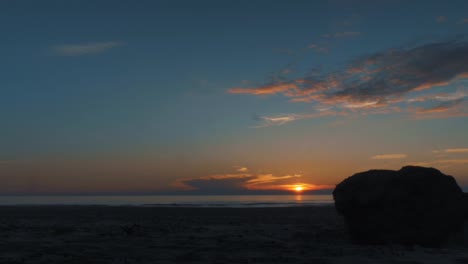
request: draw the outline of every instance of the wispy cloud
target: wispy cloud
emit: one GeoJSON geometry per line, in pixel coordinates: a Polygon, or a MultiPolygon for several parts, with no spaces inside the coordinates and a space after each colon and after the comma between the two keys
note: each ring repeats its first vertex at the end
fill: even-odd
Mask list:
{"type": "Polygon", "coordinates": [[[52,47],[53,52],[57,55],[64,56],[78,56],[96,54],[102,53],[114,48],[126,45],[122,42],[110,41],[107,42],[96,42],[92,43],[72,44],[68,44],[60,45],[52,47]]]}
{"type": "Polygon", "coordinates": [[[426,44],[410,49],[392,49],[365,57],[354,61],[349,68],[352,70],[350,75],[343,74],[337,78],[340,80],[340,87],[335,91],[329,91],[323,95],[322,100],[335,103],[343,101],[360,102],[378,101],[380,104],[385,105],[399,100],[410,92],[430,89],[437,86],[444,86],[448,84],[452,81],[468,73],[468,65],[464,62],[468,57],[468,42],[463,40],[455,40],[443,42],[426,44]]]}
{"type": "MultiPolygon", "coordinates": [[[[224,174],[205,176],[193,178],[188,178],[180,179],[173,183],[173,187],[174,187],[180,190],[199,190],[203,191],[220,190],[236,191],[249,190],[292,190],[298,183],[292,182],[291,181],[302,177],[302,175],[296,174],[276,176],[272,174],[237,173],[233,174],[224,174]]],[[[330,189],[334,187],[330,185],[317,185],[305,183],[300,183],[304,190],[311,190],[330,189]]]]}
{"type": "Polygon", "coordinates": [[[434,106],[432,106],[425,108],[418,108],[416,111],[417,114],[434,113],[441,113],[449,111],[460,105],[464,102],[464,98],[459,98],[461,99],[456,99],[443,102],[440,103],[434,106]]]}
{"type": "Polygon", "coordinates": [[[433,163],[440,164],[448,164],[452,165],[463,164],[468,164],[468,159],[445,159],[441,160],[438,160],[433,163]]]}
{"type": "MultiPolygon", "coordinates": [[[[379,114],[399,112],[403,112],[422,117],[440,117],[463,116],[468,115],[468,109],[465,92],[441,94],[436,88],[450,85],[457,81],[468,78],[468,39],[464,37],[408,47],[393,48],[352,60],[348,65],[340,70],[328,73],[314,74],[291,80],[283,80],[258,87],[238,88],[228,89],[229,93],[258,95],[281,94],[292,101],[312,104],[314,111],[306,116],[312,118],[322,116],[317,114],[318,109],[333,107],[334,111],[341,113],[379,114]]],[[[290,114],[282,116],[265,117],[260,120],[269,125],[282,124],[301,119],[303,115],[290,114]]]]}
{"type": "Polygon", "coordinates": [[[464,18],[462,19],[457,23],[462,24],[468,24],[468,18],[464,18]]]}
{"type": "Polygon", "coordinates": [[[236,171],[241,172],[247,172],[248,170],[248,168],[246,167],[236,167],[236,171]]]}
{"type": "Polygon", "coordinates": [[[419,162],[415,162],[411,163],[412,165],[419,166],[430,166],[445,167],[449,167],[459,165],[463,165],[468,164],[468,159],[437,159],[439,160],[427,161],[419,162]]]}
{"type": "Polygon", "coordinates": [[[363,34],[361,32],[353,31],[341,31],[343,32],[338,32],[326,34],[322,35],[321,38],[312,43],[307,46],[307,49],[311,49],[316,52],[324,54],[329,53],[331,49],[332,43],[342,38],[348,38],[357,37],[363,34]]]}
{"type": "Polygon", "coordinates": [[[326,116],[342,115],[346,113],[335,112],[332,108],[322,108],[317,110],[313,113],[297,114],[286,114],[274,116],[261,116],[256,119],[260,121],[260,124],[256,126],[257,128],[273,126],[283,125],[293,121],[304,119],[308,119],[326,116]]]}
{"type": "Polygon", "coordinates": [[[325,38],[338,38],[349,37],[353,37],[360,36],[361,34],[361,32],[353,31],[344,31],[342,32],[337,32],[330,34],[326,34],[322,36],[325,38]]]}
{"type": "Polygon", "coordinates": [[[278,125],[282,125],[293,121],[301,119],[301,116],[296,114],[292,114],[290,115],[286,115],[272,116],[270,117],[266,116],[260,117],[258,118],[262,121],[260,125],[256,127],[261,127],[278,125]]]}
{"type": "Polygon", "coordinates": [[[445,149],[445,152],[450,153],[468,153],[468,148],[456,148],[452,149],[445,149]]]}
{"type": "Polygon", "coordinates": [[[251,88],[232,88],[228,90],[229,93],[236,94],[243,94],[264,95],[280,93],[286,93],[290,90],[294,90],[297,89],[297,85],[294,83],[284,83],[280,82],[278,83],[268,84],[263,86],[251,88]]]}
{"type": "Polygon", "coordinates": [[[407,100],[409,103],[416,102],[438,101],[452,101],[454,100],[461,99],[467,96],[466,92],[464,91],[456,91],[458,92],[450,93],[440,93],[430,94],[414,97],[407,100]]]}
{"type": "Polygon", "coordinates": [[[252,188],[255,186],[264,184],[269,183],[275,182],[279,180],[301,177],[302,176],[297,174],[293,175],[275,176],[271,174],[258,174],[260,175],[256,175],[256,177],[248,180],[246,183],[246,187],[250,187],[252,188]]]}
{"type": "Polygon", "coordinates": [[[318,53],[327,53],[331,50],[330,49],[329,45],[323,44],[316,44],[315,43],[308,45],[307,49],[311,49],[318,53]]]}
{"type": "Polygon", "coordinates": [[[447,19],[447,17],[442,15],[437,17],[436,16],[436,21],[439,23],[444,23],[447,19]]]}
{"type": "Polygon", "coordinates": [[[438,153],[468,153],[468,148],[448,148],[450,149],[438,150],[433,150],[432,152],[437,154],[438,153]]]}
{"type": "Polygon", "coordinates": [[[371,159],[378,160],[398,159],[402,159],[407,158],[407,154],[383,154],[379,155],[372,156],[371,159]]]}
{"type": "Polygon", "coordinates": [[[213,183],[218,183],[217,185],[226,187],[226,186],[234,189],[238,189],[242,187],[244,182],[248,179],[254,178],[254,176],[250,174],[238,173],[240,174],[222,174],[205,176],[194,178],[184,178],[176,180],[172,185],[174,187],[181,190],[194,190],[199,189],[204,186],[206,187],[209,185],[205,183],[212,183],[208,186],[213,186],[213,183]],[[222,185],[218,184],[221,183],[222,185]]]}

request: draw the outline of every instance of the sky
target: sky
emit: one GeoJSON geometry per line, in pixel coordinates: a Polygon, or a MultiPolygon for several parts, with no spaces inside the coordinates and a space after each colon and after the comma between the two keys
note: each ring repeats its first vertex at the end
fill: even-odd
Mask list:
{"type": "Polygon", "coordinates": [[[66,1],[0,0],[0,31],[2,35],[0,71],[0,194],[39,194],[194,193],[209,194],[260,193],[294,189],[298,184],[308,192],[329,189],[352,174],[371,169],[397,169],[406,165],[434,167],[455,177],[460,186],[468,186],[468,16],[468,1],[443,1],[242,1],[162,1],[86,0],[66,1]]]}

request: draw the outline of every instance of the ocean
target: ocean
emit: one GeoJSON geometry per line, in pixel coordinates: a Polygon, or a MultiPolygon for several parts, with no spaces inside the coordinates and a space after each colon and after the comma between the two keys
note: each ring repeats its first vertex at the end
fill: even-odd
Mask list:
{"type": "Polygon", "coordinates": [[[199,195],[169,195],[165,196],[157,195],[135,196],[39,196],[0,196],[0,205],[23,205],[96,205],[119,206],[159,206],[182,207],[285,207],[333,205],[333,199],[331,195],[318,195],[298,194],[296,195],[211,195],[207,196],[199,195]]]}

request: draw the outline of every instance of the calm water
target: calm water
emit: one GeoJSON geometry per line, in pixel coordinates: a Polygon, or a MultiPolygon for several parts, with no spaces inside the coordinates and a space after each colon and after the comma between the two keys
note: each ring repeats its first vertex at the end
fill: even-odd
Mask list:
{"type": "Polygon", "coordinates": [[[114,206],[123,205],[146,206],[182,206],[205,207],[277,207],[300,206],[323,205],[332,204],[333,200],[331,195],[237,195],[221,196],[217,195],[209,196],[158,196],[155,195],[151,196],[0,196],[0,205],[110,205],[114,206]]]}

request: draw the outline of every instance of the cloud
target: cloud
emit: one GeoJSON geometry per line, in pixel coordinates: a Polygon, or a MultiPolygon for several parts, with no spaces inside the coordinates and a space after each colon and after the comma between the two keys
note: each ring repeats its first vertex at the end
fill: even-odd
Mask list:
{"type": "Polygon", "coordinates": [[[334,40],[341,38],[348,38],[360,36],[362,34],[361,32],[351,31],[345,31],[341,32],[338,32],[327,34],[322,35],[322,39],[321,39],[314,43],[309,44],[306,49],[311,49],[318,53],[323,53],[321,54],[329,53],[331,48],[331,42],[332,44],[334,40]]]}
{"type": "Polygon", "coordinates": [[[468,164],[468,159],[439,159],[437,160],[425,162],[415,162],[411,163],[412,165],[419,166],[427,166],[448,167],[459,165],[463,165],[468,164]]]}
{"type": "Polygon", "coordinates": [[[295,177],[302,177],[299,175],[293,175],[275,176],[271,174],[261,174],[257,175],[251,174],[243,174],[235,174],[215,175],[192,178],[180,179],[173,184],[174,187],[183,190],[196,190],[211,191],[215,190],[217,191],[221,190],[234,191],[262,189],[268,189],[278,190],[273,183],[295,177]],[[268,185],[268,188],[264,187],[268,185]]]}
{"type": "Polygon", "coordinates": [[[336,32],[332,34],[326,34],[322,36],[325,38],[338,38],[349,37],[353,37],[360,36],[361,34],[361,32],[351,31],[346,31],[344,32],[336,32]]]}
{"type": "Polygon", "coordinates": [[[251,188],[255,186],[274,182],[280,180],[288,179],[296,177],[300,177],[302,176],[297,174],[295,175],[275,176],[274,176],[271,174],[258,174],[260,175],[256,175],[256,177],[248,180],[246,183],[246,187],[251,187],[251,188]]]}
{"type": "Polygon", "coordinates": [[[249,174],[220,174],[218,175],[214,175],[204,176],[196,178],[187,178],[179,179],[172,184],[172,186],[182,190],[194,190],[202,188],[209,189],[212,187],[220,187],[232,189],[243,189],[243,183],[247,180],[254,177],[253,175],[249,174]]]}
{"type": "Polygon", "coordinates": [[[313,44],[315,43],[308,45],[307,49],[308,48],[311,49],[318,53],[328,53],[330,51],[330,47],[328,45],[324,44],[313,44]]]}
{"type": "Polygon", "coordinates": [[[301,116],[297,114],[293,114],[289,115],[283,115],[267,117],[268,116],[263,117],[259,117],[262,121],[262,122],[258,127],[272,126],[277,125],[282,125],[296,120],[301,119],[301,116]]]}
{"type": "MultiPolygon", "coordinates": [[[[171,185],[179,190],[195,190],[208,192],[213,191],[220,192],[218,191],[238,192],[250,190],[291,190],[299,183],[292,183],[291,180],[297,179],[302,177],[302,175],[297,174],[276,176],[271,174],[236,173],[238,174],[224,174],[205,176],[193,178],[189,178],[179,179],[171,185]]],[[[305,190],[313,190],[330,189],[334,187],[329,185],[317,185],[305,183],[301,183],[305,190]]]]}
{"type": "Polygon", "coordinates": [[[126,45],[122,42],[110,41],[108,42],[99,42],[79,44],[70,44],[60,45],[52,47],[53,52],[57,55],[64,56],[78,56],[96,54],[102,53],[117,47],[126,45]]]}
{"type": "Polygon", "coordinates": [[[436,21],[439,23],[444,23],[446,20],[447,19],[446,16],[441,15],[441,16],[436,17],[436,21]]]}
{"type": "Polygon", "coordinates": [[[444,151],[447,153],[468,153],[468,148],[457,148],[453,149],[445,149],[444,151]]]}
{"type": "Polygon", "coordinates": [[[254,127],[258,128],[273,126],[283,125],[293,121],[298,121],[296,120],[315,118],[324,116],[328,116],[343,115],[343,113],[336,112],[331,108],[320,108],[322,109],[317,109],[317,111],[313,113],[297,114],[286,114],[274,116],[261,116],[257,118],[260,122],[260,124],[254,127]]]}
{"type": "Polygon", "coordinates": [[[441,160],[438,160],[433,163],[440,164],[447,164],[451,165],[464,164],[468,164],[468,159],[445,159],[441,160]]]}
{"type": "Polygon", "coordinates": [[[457,23],[462,24],[468,24],[468,18],[464,18],[462,19],[457,23]]]}
{"type": "Polygon", "coordinates": [[[467,96],[467,94],[463,91],[458,91],[454,93],[440,93],[424,95],[416,97],[410,98],[407,100],[409,103],[416,102],[438,101],[451,101],[463,98],[467,96]]]}
{"type": "Polygon", "coordinates": [[[468,64],[465,63],[468,58],[468,42],[456,40],[422,45],[411,49],[392,49],[365,57],[357,60],[352,63],[350,67],[354,70],[354,74],[347,75],[342,75],[340,88],[336,91],[331,91],[324,95],[324,99],[335,102],[344,101],[353,101],[357,102],[378,101],[384,104],[400,98],[410,92],[428,89],[438,86],[444,86],[455,80],[468,74],[468,64]]]}
{"type": "Polygon", "coordinates": [[[293,55],[296,53],[291,49],[286,49],[278,48],[274,48],[272,51],[275,53],[280,54],[293,55]]]}
{"type": "Polygon", "coordinates": [[[449,148],[451,149],[437,150],[433,150],[432,152],[437,154],[438,153],[444,152],[445,153],[468,153],[468,148],[449,148]]]}
{"type": "Polygon", "coordinates": [[[438,88],[443,87],[448,87],[458,81],[468,78],[468,39],[464,37],[459,37],[451,39],[409,47],[393,48],[357,58],[349,62],[345,67],[333,72],[316,73],[292,80],[274,82],[264,86],[243,88],[232,88],[227,91],[235,95],[240,93],[255,95],[281,94],[293,102],[310,103],[314,110],[309,114],[293,114],[261,118],[262,122],[268,125],[283,124],[298,120],[305,116],[309,118],[320,117],[318,109],[333,107],[334,113],[382,114],[400,112],[405,112],[411,115],[426,117],[441,117],[464,116],[468,114],[468,108],[464,97],[467,95],[463,92],[441,94],[438,88]]]}
{"type": "Polygon", "coordinates": [[[247,172],[248,170],[248,168],[246,167],[237,167],[236,171],[241,172],[247,172]]]}
{"type": "Polygon", "coordinates": [[[371,159],[378,160],[398,159],[402,159],[407,158],[407,155],[405,154],[383,154],[381,155],[376,155],[372,157],[371,158],[371,159]]]}
{"type": "Polygon", "coordinates": [[[459,98],[461,99],[458,99],[442,102],[434,106],[433,106],[426,108],[418,108],[416,111],[417,114],[434,113],[440,113],[449,111],[460,105],[464,102],[464,98],[459,98]]]}
{"type": "Polygon", "coordinates": [[[270,84],[259,87],[251,88],[232,88],[228,90],[229,93],[236,94],[247,94],[260,95],[264,95],[280,93],[286,93],[287,91],[297,89],[297,85],[293,83],[273,83],[275,84],[270,84]]]}

